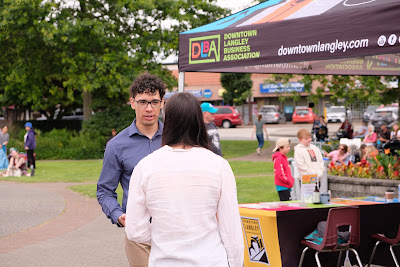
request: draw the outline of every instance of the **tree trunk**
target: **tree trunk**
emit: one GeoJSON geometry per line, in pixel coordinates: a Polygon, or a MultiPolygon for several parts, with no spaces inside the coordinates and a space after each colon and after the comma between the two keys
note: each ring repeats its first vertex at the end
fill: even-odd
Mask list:
{"type": "Polygon", "coordinates": [[[84,121],[85,121],[89,120],[92,114],[91,101],[92,103],[92,96],[90,92],[83,91],[83,109],[84,121]]]}

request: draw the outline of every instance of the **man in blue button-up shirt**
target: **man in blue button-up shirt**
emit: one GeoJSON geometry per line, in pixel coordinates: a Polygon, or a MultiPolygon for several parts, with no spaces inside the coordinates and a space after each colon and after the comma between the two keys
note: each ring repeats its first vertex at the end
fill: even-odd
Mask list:
{"type": "MultiPolygon", "coordinates": [[[[107,143],[103,163],[103,167],[97,185],[97,197],[103,211],[112,222],[120,227],[125,226],[125,217],[126,207],[129,190],[129,183],[131,176],[133,170],[139,161],[154,151],[161,147],[162,133],[163,125],[158,119],[162,107],[163,109],[163,99],[165,92],[165,85],[159,78],[151,74],[145,73],[138,77],[132,84],[130,88],[130,92],[131,96],[130,101],[132,109],[136,111],[136,118],[131,125],[122,131],[107,143]],[[122,207],[118,204],[116,189],[120,182],[123,189],[123,194],[122,207]]],[[[148,258],[150,250],[150,244],[139,244],[126,240],[126,252],[131,266],[147,266],[148,258]]]]}

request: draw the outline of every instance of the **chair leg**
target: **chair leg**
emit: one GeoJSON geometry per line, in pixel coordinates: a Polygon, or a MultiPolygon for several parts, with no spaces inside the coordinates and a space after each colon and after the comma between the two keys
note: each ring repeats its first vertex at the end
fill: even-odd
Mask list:
{"type": "Polygon", "coordinates": [[[299,264],[299,267],[301,267],[303,262],[305,253],[309,248],[310,247],[305,247],[305,248],[302,253],[299,264]]]}
{"type": "Polygon", "coordinates": [[[368,265],[368,267],[370,267],[370,266],[372,262],[372,260],[376,251],[377,246],[379,245],[381,241],[377,241],[372,252],[368,265]]]}
{"type": "Polygon", "coordinates": [[[316,250],[315,257],[318,267],[321,267],[321,264],[318,256],[319,252],[317,251],[316,250]]]}
{"type": "Polygon", "coordinates": [[[393,245],[390,245],[390,250],[394,261],[396,265],[396,267],[399,267],[399,264],[393,250],[393,245]]]}
{"type": "Polygon", "coordinates": [[[340,251],[337,263],[337,267],[340,267],[340,261],[342,257],[342,251],[340,251]]]}
{"type": "Polygon", "coordinates": [[[353,252],[355,255],[357,260],[360,267],[363,267],[362,263],[356,250],[352,248],[349,248],[349,250],[353,252]]]}

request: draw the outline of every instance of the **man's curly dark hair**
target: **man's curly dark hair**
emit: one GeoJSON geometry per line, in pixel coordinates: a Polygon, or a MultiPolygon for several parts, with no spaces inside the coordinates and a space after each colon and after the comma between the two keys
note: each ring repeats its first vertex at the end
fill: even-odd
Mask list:
{"type": "Polygon", "coordinates": [[[145,72],[137,77],[133,82],[130,87],[130,93],[132,98],[135,98],[137,94],[141,94],[144,93],[152,95],[156,94],[157,90],[159,92],[161,99],[163,99],[165,92],[166,87],[162,80],[156,76],[152,74],[145,72]]]}

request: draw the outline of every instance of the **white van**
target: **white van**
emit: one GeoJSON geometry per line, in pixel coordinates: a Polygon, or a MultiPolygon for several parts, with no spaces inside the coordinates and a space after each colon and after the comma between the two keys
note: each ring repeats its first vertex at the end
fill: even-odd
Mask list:
{"type": "Polygon", "coordinates": [[[349,111],[347,111],[346,107],[342,106],[332,106],[328,108],[327,107],[326,114],[327,118],[326,119],[328,123],[331,122],[339,122],[343,123],[347,117],[350,121],[351,119],[351,112],[349,111]]]}

